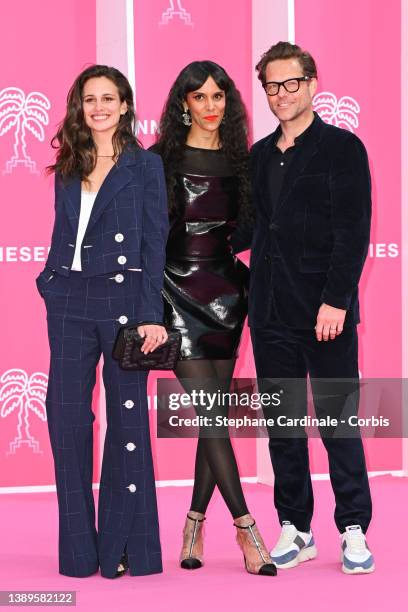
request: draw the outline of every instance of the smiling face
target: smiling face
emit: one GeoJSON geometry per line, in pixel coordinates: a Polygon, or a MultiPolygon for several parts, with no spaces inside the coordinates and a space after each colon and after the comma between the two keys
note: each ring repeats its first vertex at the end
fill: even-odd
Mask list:
{"type": "Polygon", "coordinates": [[[127,105],[125,101],[121,102],[118,89],[114,83],[105,76],[90,78],[85,82],[82,93],[82,107],[86,124],[90,128],[93,133],[109,132],[114,133],[120,120],[121,115],[127,112],[127,105]]]}
{"type": "Polygon", "coordinates": [[[219,88],[214,79],[210,76],[200,88],[187,94],[183,105],[185,112],[187,109],[191,112],[192,128],[196,130],[208,132],[216,132],[219,128],[221,122],[224,117],[226,102],[225,92],[219,88]]]}
{"type": "MultiPolygon", "coordinates": [[[[313,114],[312,100],[317,88],[317,79],[313,77],[310,81],[304,82],[300,82],[300,86],[298,91],[294,93],[288,93],[282,85],[279,89],[279,93],[273,96],[267,96],[268,102],[271,110],[281,122],[302,121],[303,118],[306,119],[313,114]]],[[[289,59],[275,60],[267,64],[265,72],[266,82],[281,82],[293,78],[304,76],[303,71],[299,62],[296,58],[289,59]]]]}

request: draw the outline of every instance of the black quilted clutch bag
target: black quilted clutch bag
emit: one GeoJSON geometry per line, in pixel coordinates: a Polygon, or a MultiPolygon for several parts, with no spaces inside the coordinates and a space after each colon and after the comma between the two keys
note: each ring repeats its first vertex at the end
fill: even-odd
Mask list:
{"type": "Polygon", "coordinates": [[[128,326],[120,329],[116,339],[112,354],[113,358],[119,362],[119,366],[125,370],[174,370],[179,356],[181,344],[181,333],[177,330],[166,328],[168,336],[167,341],[146,355],[140,351],[145,339],[141,337],[137,331],[137,326],[128,326]]]}

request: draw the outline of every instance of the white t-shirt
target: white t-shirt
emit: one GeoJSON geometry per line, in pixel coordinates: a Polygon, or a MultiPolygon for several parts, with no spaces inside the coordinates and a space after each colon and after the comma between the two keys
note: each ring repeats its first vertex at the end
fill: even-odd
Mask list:
{"type": "Polygon", "coordinates": [[[78,271],[82,271],[81,260],[81,249],[82,243],[93,207],[94,202],[98,192],[92,192],[81,190],[81,201],[80,212],[77,235],[74,256],[73,262],[70,270],[78,271]]]}

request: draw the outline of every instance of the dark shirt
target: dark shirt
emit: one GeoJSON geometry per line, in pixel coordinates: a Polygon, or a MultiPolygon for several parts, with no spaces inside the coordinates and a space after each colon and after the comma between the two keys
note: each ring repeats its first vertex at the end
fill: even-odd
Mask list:
{"type": "Polygon", "coordinates": [[[282,187],[285,175],[292,161],[295,154],[314,122],[294,140],[295,144],[282,152],[277,145],[277,142],[282,133],[280,128],[278,128],[274,141],[271,143],[264,171],[267,173],[267,180],[266,182],[268,191],[267,195],[267,199],[270,203],[270,213],[272,215],[279,201],[282,187]]]}
{"type": "MultiPolygon", "coordinates": [[[[231,163],[226,156],[222,149],[206,149],[190,146],[185,144],[181,159],[177,165],[176,172],[182,174],[187,174],[203,176],[231,176],[235,174],[234,170],[231,163]]],[[[157,143],[148,148],[151,151],[160,154],[157,143]]]]}
{"type": "Polygon", "coordinates": [[[177,171],[181,174],[188,174],[206,176],[231,176],[235,174],[232,166],[222,149],[206,149],[185,145],[183,156],[178,166],[177,171]]]}

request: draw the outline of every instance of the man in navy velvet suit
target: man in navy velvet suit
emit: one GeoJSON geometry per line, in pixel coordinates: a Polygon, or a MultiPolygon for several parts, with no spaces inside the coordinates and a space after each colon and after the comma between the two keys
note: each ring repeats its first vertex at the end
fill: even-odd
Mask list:
{"type": "MultiPolygon", "coordinates": [[[[306,375],[311,378],[316,416],[341,413],[345,405],[344,397],[331,388],[332,403],[328,406],[321,398],[322,379],[359,379],[356,326],[359,322],[358,285],[369,244],[371,208],[370,177],[366,151],[361,141],[352,133],[324,123],[313,111],[312,100],[317,88],[316,64],[310,54],[290,43],[280,42],[269,49],[262,57],[256,68],[272,113],[280,120],[275,132],[255,144],[251,152],[253,195],[256,219],[252,242],[249,319],[258,379],[262,380],[276,378],[296,379],[296,401],[287,401],[288,410],[306,410],[306,375]]],[[[280,430],[279,437],[270,433],[269,448],[275,476],[275,503],[282,528],[281,536],[271,554],[276,566],[288,569],[318,555],[311,530],[313,500],[306,435],[284,437],[280,430]]],[[[374,570],[374,561],[364,538],[371,518],[371,500],[361,437],[338,437],[329,429],[322,438],[328,454],[331,481],[335,497],[335,521],[341,536],[343,571],[347,573],[366,573],[374,570]]],[[[237,251],[246,245],[238,230],[234,246],[237,251]]]]}

